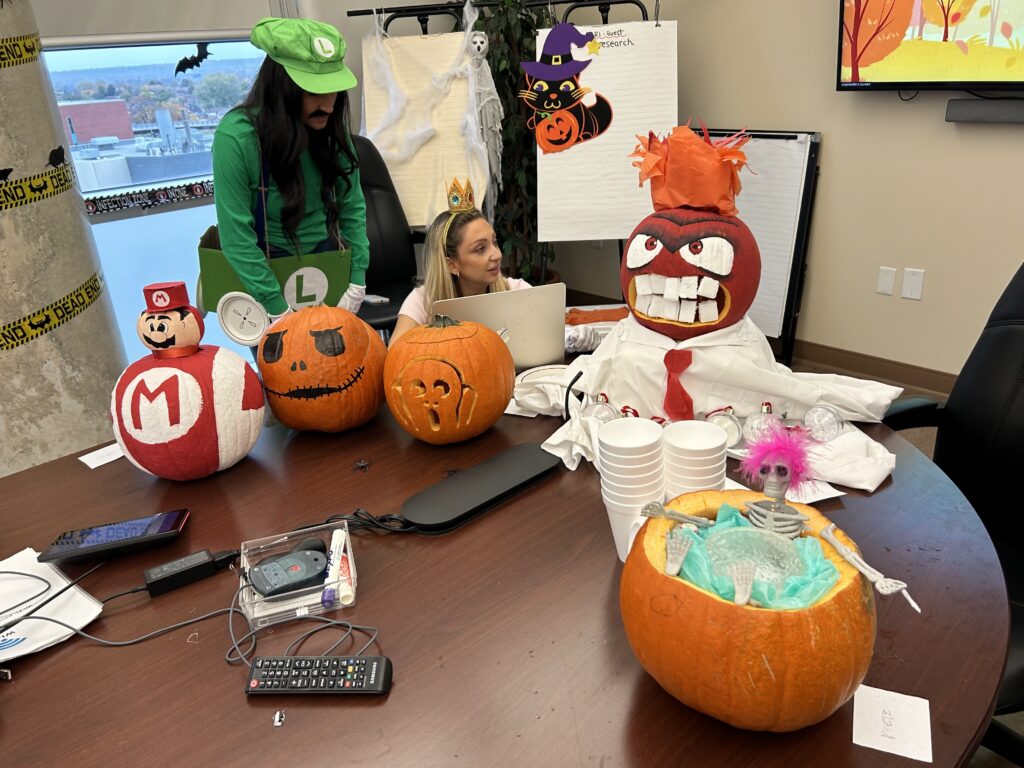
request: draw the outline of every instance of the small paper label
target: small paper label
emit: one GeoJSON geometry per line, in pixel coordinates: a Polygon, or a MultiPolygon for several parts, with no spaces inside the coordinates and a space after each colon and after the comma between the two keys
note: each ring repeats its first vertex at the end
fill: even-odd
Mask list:
{"type": "Polygon", "coordinates": [[[119,444],[115,442],[97,450],[79,457],[79,460],[86,464],[90,469],[94,469],[102,465],[122,457],[124,455],[119,444]]]}
{"type": "Polygon", "coordinates": [[[932,763],[932,750],[929,700],[862,685],[856,691],[854,698],[853,743],[860,745],[925,762],[932,763]]]}

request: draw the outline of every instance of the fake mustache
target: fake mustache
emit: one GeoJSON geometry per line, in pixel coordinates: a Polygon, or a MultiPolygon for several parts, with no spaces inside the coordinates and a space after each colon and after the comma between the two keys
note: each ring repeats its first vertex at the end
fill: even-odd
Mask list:
{"type": "Polygon", "coordinates": [[[308,116],[311,118],[317,118],[322,117],[329,118],[331,113],[325,111],[320,109],[314,111],[308,116]]]}

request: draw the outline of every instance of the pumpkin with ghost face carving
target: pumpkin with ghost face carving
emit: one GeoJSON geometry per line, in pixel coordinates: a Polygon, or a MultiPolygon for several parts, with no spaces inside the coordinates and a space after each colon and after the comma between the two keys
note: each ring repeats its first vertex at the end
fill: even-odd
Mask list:
{"type": "Polygon", "coordinates": [[[269,328],[259,343],[257,360],[268,402],[276,418],[282,423],[294,429],[339,432],[361,425],[374,416],[384,400],[382,371],[387,349],[378,335],[368,324],[343,308],[319,305],[305,308],[282,317],[269,328]]]}
{"type": "Polygon", "coordinates": [[[655,136],[641,137],[634,153],[641,183],[650,180],[655,212],[640,222],[629,237],[620,271],[621,289],[637,322],[678,342],[732,325],[742,319],[754,301],[760,279],[760,256],[756,241],[745,223],[736,216],[735,197],[741,188],[738,173],[747,160],[739,148],[750,138],[743,133],[713,141],[705,131],[701,137],[687,126],[677,126],[665,140],[655,136]]]}
{"type": "Polygon", "coordinates": [[[466,440],[481,434],[500,418],[510,400],[514,383],[514,364],[509,349],[496,333],[484,326],[473,322],[459,323],[439,315],[434,322],[408,331],[391,345],[384,366],[384,379],[388,406],[398,423],[414,437],[432,444],[444,444],[466,440]]]}

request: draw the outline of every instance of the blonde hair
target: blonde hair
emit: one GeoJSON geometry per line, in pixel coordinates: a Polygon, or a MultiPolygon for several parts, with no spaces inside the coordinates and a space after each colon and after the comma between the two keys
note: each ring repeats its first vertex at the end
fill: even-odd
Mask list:
{"type": "MultiPolygon", "coordinates": [[[[478,209],[456,213],[444,212],[436,217],[426,233],[424,247],[425,277],[424,286],[424,302],[428,318],[433,318],[433,306],[436,301],[458,297],[457,286],[455,277],[448,268],[447,260],[456,261],[464,228],[473,221],[484,217],[478,209]]],[[[506,276],[499,274],[498,279],[488,287],[486,292],[490,293],[510,290],[506,276]]]]}

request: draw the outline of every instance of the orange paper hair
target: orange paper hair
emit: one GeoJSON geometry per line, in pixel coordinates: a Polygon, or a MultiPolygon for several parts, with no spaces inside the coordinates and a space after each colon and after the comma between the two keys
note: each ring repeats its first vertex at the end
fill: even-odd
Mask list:
{"type": "Polygon", "coordinates": [[[734,200],[741,188],[739,172],[746,163],[746,156],[740,149],[751,137],[742,131],[730,136],[712,141],[702,123],[702,136],[698,136],[688,125],[675,127],[667,138],[659,139],[652,131],[647,138],[636,136],[639,143],[630,157],[640,158],[632,163],[639,171],[639,183],[651,180],[651,196],[655,210],[683,207],[717,210],[720,214],[734,216],[738,213],[734,200]]]}

